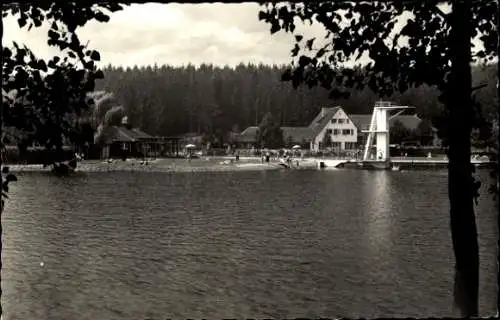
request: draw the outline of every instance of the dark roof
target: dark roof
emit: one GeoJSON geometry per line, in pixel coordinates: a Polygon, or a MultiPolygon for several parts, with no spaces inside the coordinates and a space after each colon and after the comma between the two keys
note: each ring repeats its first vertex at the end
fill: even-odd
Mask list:
{"type": "Polygon", "coordinates": [[[106,128],[104,134],[106,138],[106,143],[119,142],[134,142],[140,140],[145,140],[153,138],[148,134],[136,128],[129,129],[125,127],[119,126],[112,126],[106,128]]]}
{"type": "MultiPolygon", "coordinates": [[[[415,114],[413,115],[399,115],[388,121],[391,127],[396,121],[400,121],[407,129],[413,130],[417,129],[419,125],[423,120],[415,114]]],[[[364,130],[369,127],[371,121],[372,115],[368,114],[351,114],[349,116],[358,129],[364,130]]]]}
{"type": "Polygon", "coordinates": [[[256,141],[258,128],[257,126],[249,126],[251,127],[247,127],[244,131],[240,133],[238,140],[238,141],[247,143],[251,143],[256,141]]]}
{"type": "Polygon", "coordinates": [[[152,138],[152,136],[141,130],[137,128],[129,129],[122,127],[119,128],[122,130],[128,130],[129,135],[131,133],[135,135],[134,137],[137,139],[147,139],[152,138]]]}
{"type": "Polygon", "coordinates": [[[176,135],[176,137],[183,138],[194,138],[203,137],[203,135],[202,133],[192,132],[189,132],[185,133],[176,135]]]}
{"type": "Polygon", "coordinates": [[[326,108],[322,108],[320,112],[318,114],[313,120],[310,124],[308,128],[311,130],[311,136],[312,136],[316,137],[332,118],[337,111],[341,109],[342,108],[338,106],[336,107],[326,108]]]}
{"type": "MultiPolygon", "coordinates": [[[[306,141],[310,141],[312,137],[312,130],[308,127],[281,127],[283,133],[283,137],[286,142],[291,136],[293,143],[300,143],[305,140],[306,141]]],[[[256,126],[252,126],[245,129],[239,136],[238,141],[242,142],[249,143],[255,142],[257,137],[258,127],[256,126]]]]}
{"type": "Polygon", "coordinates": [[[371,121],[372,115],[368,114],[351,114],[349,116],[354,125],[359,129],[357,130],[362,130],[369,126],[371,121]]]}

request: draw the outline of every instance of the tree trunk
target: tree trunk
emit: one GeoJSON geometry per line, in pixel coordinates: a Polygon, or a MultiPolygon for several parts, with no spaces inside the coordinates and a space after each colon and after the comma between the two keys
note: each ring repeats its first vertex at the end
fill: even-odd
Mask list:
{"type": "Polygon", "coordinates": [[[471,56],[471,5],[469,1],[454,0],[451,19],[452,24],[450,42],[452,69],[449,81],[448,95],[446,103],[449,111],[449,148],[448,152],[449,160],[449,179],[450,221],[455,262],[454,304],[459,309],[463,317],[478,316],[479,254],[477,232],[474,210],[474,195],[470,147],[471,123],[473,112],[471,100],[471,70],[470,66],[471,56]]]}
{"type": "MultiPolygon", "coordinates": [[[[500,153],[500,131],[493,130],[493,135],[495,135],[493,141],[497,140],[496,143],[496,147],[497,157],[495,169],[496,171],[496,188],[497,196],[499,195],[500,171],[500,161],[498,157],[500,153]]],[[[497,62],[497,80],[496,84],[497,92],[497,118],[500,114],[500,63],[497,62]]],[[[500,40],[500,0],[497,4],[497,32],[500,40]]],[[[497,42],[497,57],[500,57],[500,41],[497,42]]],[[[498,216],[497,221],[498,227],[497,232],[500,232],[500,216],[498,216]]],[[[500,294],[497,294],[497,306],[500,306],[500,294]]],[[[497,198],[497,204],[500,213],[500,199],[497,198]]],[[[497,276],[498,283],[500,283],[500,272],[497,276]]],[[[500,239],[499,237],[498,242],[497,248],[500,248],[500,239]]],[[[500,249],[498,255],[498,261],[500,261],[500,249]]]]}
{"type": "MultiPolygon", "coordinates": [[[[2,284],[1,272],[3,268],[2,264],[3,246],[3,219],[4,201],[5,201],[4,197],[0,195],[1,199],[0,204],[0,318],[3,318],[3,311],[1,302],[2,300],[2,293],[1,282],[2,284]]],[[[3,53],[3,44],[1,41],[3,39],[4,29],[3,18],[0,22],[0,49],[3,53]]],[[[4,125],[3,124],[3,104],[0,108],[0,133],[3,132],[4,125]]],[[[0,152],[3,152],[4,144],[3,137],[0,142],[0,152]]],[[[3,170],[4,165],[2,156],[0,159],[0,170],[3,170]]],[[[3,186],[4,181],[3,180],[3,176],[0,172],[0,186],[3,186]]],[[[0,13],[4,14],[1,6],[0,8],[0,13]]],[[[0,70],[0,77],[2,74],[2,70],[0,70]]],[[[3,65],[3,58],[2,63],[3,65]]]]}

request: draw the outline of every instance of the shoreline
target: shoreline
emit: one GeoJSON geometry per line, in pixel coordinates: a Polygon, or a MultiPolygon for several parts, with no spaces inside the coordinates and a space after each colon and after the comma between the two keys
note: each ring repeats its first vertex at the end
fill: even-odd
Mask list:
{"type": "MultiPolygon", "coordinates": [[[[257,171],[278,170],[283,168],[275,163],[266,164],[256,163],[247,163],[225,164],[213,163],[201,166],[199,165],[180,164],[176,163],[162,164],[154,161],[150,162],[146,165],[140,164],[140,162],[126,162],[118,161],[110,163],[95,161],[87,162],[83,161],[78,163],[75,173],[87,173],[110,172],[151,172],[164,173],[187,172],[227,172],[250,171],[257,171]]],[[[12,173],[29,172],[52,172],[52,166],[43,167],[41,164],[14,164],[6,165],[12,173]]]]}
{"type": "MultiPolygon", "coordinates": [[[[361,169],[358,165],[362,161],[355,159],[346,159],[329,157],[317,158],[310,157],[301,159],[292,159],[292,166],[289,168],[284,168],[279,160],[273,159],[268,163],[262,163],[260,157],[240,157],[238,161],[229,162],[228,160],[235,160],[235,157],[229,156],[221,156],[219,157],[203,157],[189,161],[186,159],[178,159],[160,158],[148,160],[146,165],[142,159],[127,159],[126,161],[118,160],[110,162],[98,160],[84,160],[78,163],[76,172],[84,172],[88,173],[97,172],[174,172],[226,172],[249,171],[257,171],[287,169],[294,170],[319,170],[319,163],[323,161],[333,160],[346,161],[337,168],[330,167],[327,169],[361,169]],[[295,160],[299,160],[299,167],[295,166],[295,160]]],[[[445,169],[449,166],[447,159],[441,158],[415,158],[396,158],[392,159],[392,164],[407,170],[432,169],[445,169]]],[[[4,164],[9,167],[11,172],[51,172],[53,166],[48,166],[44,168],[42,164],[4,164]]],[[[472,161],[478,168],[486,168],[494,166],[495,162],[484,162],[472,161]]]]}

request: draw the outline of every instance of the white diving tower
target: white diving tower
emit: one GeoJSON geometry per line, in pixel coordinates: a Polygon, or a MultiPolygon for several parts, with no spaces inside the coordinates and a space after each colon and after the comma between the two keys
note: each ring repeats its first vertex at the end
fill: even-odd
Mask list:
{"type": "Polygon", "coordinates": [[[377,101],[375,105],[368,130],[363,130],[361,131],[368,134],[363,156],[363,163],[369,163],[379,168],[383,167],[387,169],[390,165],[389,144],[390,133],[389,128],[389,120],[399,115],[407,109],[413,108],[415,107],[394,105],[390,102],[384,101],[377,101]],[[376,139],[376,150],[375,159],[370,159],[370,151],[374,138],[376,139]],[[391,116],[390,112],[400,110],[391,116]]]}

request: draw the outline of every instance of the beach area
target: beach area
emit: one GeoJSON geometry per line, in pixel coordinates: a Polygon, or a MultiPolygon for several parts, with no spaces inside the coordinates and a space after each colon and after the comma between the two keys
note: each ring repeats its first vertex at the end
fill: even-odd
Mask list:
{"type": "MultiPolygon", "coordinates": [[[[360,160],[350,159],[323,157],[292,158],[289,164],[283,159],[271,157],[268,163],[259,157],[251,156],[241,156],[238,160],[233,156],[205,156],[198,158],[189,159],[183,158],[166,158],[146,159],[130,158],[126,160],[82,160],[77,163],[76,172],[216,172],[239,171],[254,171],[287,169],[300,170],[335,169],[359,169],[360,160]]],[[[429,158],[423,157],[395,157],[391,159],[392,164],[398,168],[409,170],[416,169],[447,169],[448,160],[444,157],[429,158]]],[[[10,172],[50,172],[53,166],[45,166],[41,164],[9,164],[10,172]]],[[[493,162],[473,159],[472,164],[482,167],[490,167],[493,162]]]]}
{"type": "MultiPolygon", "coordinates": [[[[147,160],[139,159],[127,159],[126,161],[118,160],[109,161],[93,160],[85,160],[78,162],[76,172],[206,172],[259,170],[276,170],[282,168],[277,160],[272,161],[269,163],[262,163],[259,157],[249,157],[241,158],[236,162],[233,157],[204,157],[197,159],[175,159],[163,158],[147,160]]],[[[40,164],[12,164],[8,166],[11,172],[47,172],[51,171],[51,166],[44,166],[40,164]]]]}

